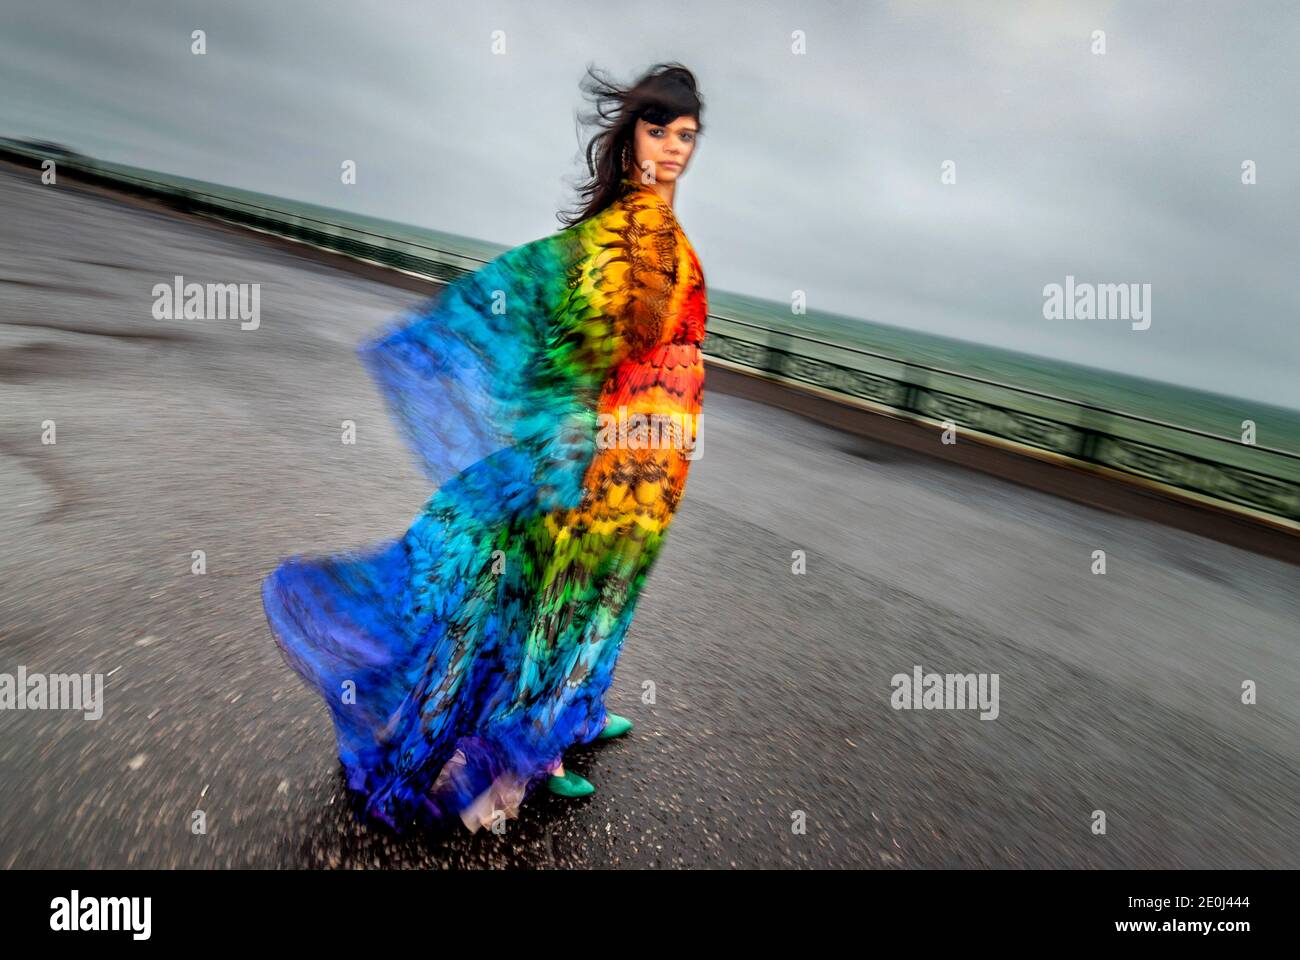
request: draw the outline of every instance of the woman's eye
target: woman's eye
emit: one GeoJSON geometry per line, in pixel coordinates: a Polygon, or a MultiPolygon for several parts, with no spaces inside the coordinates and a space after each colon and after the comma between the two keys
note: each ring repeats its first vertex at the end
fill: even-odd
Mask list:
{"type": "Polygon", "coordinates": [[[693,133],[687,133],[682,135],[684,140],[687,142],[693,142],[695,138],[693,133]]]}
{"type": "Polygon", "coordinates": [[[660,128],[652,128],[649,132],[651,136],[659,137],[664,131],[660,128]]]}

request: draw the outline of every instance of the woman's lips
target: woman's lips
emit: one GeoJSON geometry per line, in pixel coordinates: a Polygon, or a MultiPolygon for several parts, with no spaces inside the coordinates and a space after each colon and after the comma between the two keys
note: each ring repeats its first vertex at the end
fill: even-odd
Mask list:
{"type": "Polygon", "coordinates": [[[671,167],[679,167],[682,165],[680,163],[671,161],[660,162],[662,166],[671,167]]]}

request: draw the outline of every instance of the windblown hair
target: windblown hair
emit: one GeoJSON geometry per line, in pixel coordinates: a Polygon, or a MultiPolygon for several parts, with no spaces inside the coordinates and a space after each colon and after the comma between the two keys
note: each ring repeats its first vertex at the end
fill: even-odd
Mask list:
{"type": "Polygon", "coordinates": [[[624,155],[634,156],[636,123],[639,118],[655,124],[667,124],[684,115],[696,119],[697,133],[703,130],[701,115],[704,107],[693,72],[676,62],[655,65],[630,87],[622,87],[589,66],[581,88],[594,105],[592,111],[578,118],[583,126],[597,128],[586,147],[585,155],[589,178],[577,186],[579,209],[573,213],[558,212],[557,217],[566,227],[578,223],[605,209],[619,197],[623,189],[622,180],[627,176],[624,155]]]}

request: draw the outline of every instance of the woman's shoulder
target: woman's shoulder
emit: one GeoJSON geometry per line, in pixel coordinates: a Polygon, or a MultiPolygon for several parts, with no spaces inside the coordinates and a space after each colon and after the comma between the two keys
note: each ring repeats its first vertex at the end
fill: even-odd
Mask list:
{"type": "Polygon", "coordinates": [[[648,260],[671,265],[697,262],[692,246],[669,204],[654,192],[631,181],[624,181],[622,191],[605,207],[589,217],[509,251],[499,259],[518,267],[526,263],[530,269],[556,268],[574,270],[579,260],[601,265],[608,260],[611,250],[618,249],[618,259],[631,259],[642,265],[648,260]]]}
{"type": "Polygon", "coordinates": [[[663,228],[680,230],[681,228],[671,204],[648,186],[624,179],[622,192],[614,205],[636,213],[646,219],[653,221],[663,228]]]}

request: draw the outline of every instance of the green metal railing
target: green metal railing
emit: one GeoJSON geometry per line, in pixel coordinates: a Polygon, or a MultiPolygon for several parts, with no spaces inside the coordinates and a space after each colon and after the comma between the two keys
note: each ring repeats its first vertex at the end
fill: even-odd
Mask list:
{"type": "MultiPolygon", "coordinates": [[[[1296,523],[1300,521],[1300,455],[1170,423],[920,363],[910,362],[850,345],[710,312],[704,355],[777,379],[794,387],[808,387],[1021,444],[1258,511],[1296,523]]],[[[160,200],[181,211],[217,219],[446,283],[485,264],[485,260],[354,226],[252,202],[212,189],[199,189],[143,171],[73,155],[53,156],[62,171],[72,170],[80,179],[160,200]]],[[[0,143],[0,157],[36,164],[52,154],[11,142],[0,143]]]]}
{"type": "Polygon", "coordinates": [[[749,328],[747,336],[710,329],[705,353],[781,378],[963,428],[1139,476],[1292,520],[1300,520],[1300,455],[1279,449],[1245,444],[1238,440],[932,366],[907,362],[859,348],[719,317],[726,325],[749,328]],[[809,356],[808,345],[843,355],[837,360],[809,356]],[[878,370],[888,364],[897,368],[893,373],[878,370]]]}

